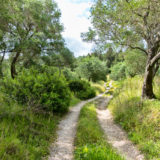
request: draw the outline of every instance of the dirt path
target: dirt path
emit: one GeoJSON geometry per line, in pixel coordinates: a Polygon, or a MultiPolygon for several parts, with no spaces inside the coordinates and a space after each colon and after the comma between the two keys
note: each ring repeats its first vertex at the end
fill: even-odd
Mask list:
{"type": "Polygon", "coordinates": [[[105,100],[101,99],[97,101],[99,101],[98,109],[97,107],[97,113],[99,121],[107,137],[108,144],[109,142],[118,152],[119,153],[127,160],[144,160],[144,157],[133,144],[132,142],[128,140],[127,134],[119,127],[121,126],[116,125],[113,120],[113,118],[110,112],[106,107],[108,103],[111,98],[111,97],[105,100]]]}
{"type": "Polygon", "coordinates": [[[100,95],[94,98],[87,101],[84,101],[80,103],[74,107],[71,108],[69,112],[60,123],[58,128],[57,137],[58,135],[56,142],[51,146],[50,155],[48,159],[51,160],[72,160],[73,158],[74,144],[74,140],[76,133],[77,124],[80,111],[83,106],[87,103],[95,100],[101,97],[103,94],[100,95]]]}

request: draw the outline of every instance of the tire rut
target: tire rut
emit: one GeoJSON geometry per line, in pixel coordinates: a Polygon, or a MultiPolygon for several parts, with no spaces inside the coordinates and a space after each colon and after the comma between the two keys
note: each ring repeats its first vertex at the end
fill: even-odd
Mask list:
{"type": "Polygon", "coordinates": [[[104,131],[105,134],[107,139],[107,142],[113,146],[113,148],[115,148],[119,154],[120,154],[127,160],[144,160],[144,157],[136,147],[129,139],[128,141],[128,137],[126,133],[119,125],[115,124],[112,116],[110,112],[106,107],[107,106],[109,102],[112,97],[108,97],[106,101],[99,101],[101,102],[98,106],[96,110],[97,111],[97,115],[101,126],[104,131]],[[107,103],[104,103],[105,102],[107,103]]]}
{"type": "Polygon", "coordinates": [[[50,150],[50,155],[48,159],[49,160],[73,160],[74,144],[75,134],[76,136],[77,124],[81,108],[87,103],[95,100],[101,97],[104,94],[101,94],[96,97],[92,99],[85,101],[80,102],[80,103],[75,106],[71,108],[70,109],[69,113],[60,121],[58,128],[57,135],[57,139],[55,143],[51,145],[50,150]]]}

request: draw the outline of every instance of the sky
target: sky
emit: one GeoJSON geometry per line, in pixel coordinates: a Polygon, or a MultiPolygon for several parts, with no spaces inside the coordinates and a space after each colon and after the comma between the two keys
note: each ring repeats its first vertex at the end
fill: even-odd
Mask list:
{"type": "Polygon", "coordinates": [[[61,18],[61,22],[64,26],[64,29],[63,36],[65,39],[67,47],[73,52],[76,57],[86,55],[91,52],[92,44],[88,43],[82,41],[81,36],[80,36],[82,32],[87,32],[89,27],[91,26],[91,24],[89,18],[90,13],[89,10],[91,6],[91,1],[93,0],[54,0],[57,2],[58,6],[61,11],[62,15],[61,18]]]}

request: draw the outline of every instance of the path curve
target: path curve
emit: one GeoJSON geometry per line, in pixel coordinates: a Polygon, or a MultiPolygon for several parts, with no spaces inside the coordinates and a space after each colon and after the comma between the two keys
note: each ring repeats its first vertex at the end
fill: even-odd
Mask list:
{"type": "Polygon", "coordinates": [[[104,102],[106,101],[101,101],[103,102],[99,104],[99,106],[96,111],[97,111],[97,115],[101,126],[104,131],[105,134],[107,138],[107,142],[111,144],[118,152],[119,153],[127,160],[144,160],[144,157],[131,141],[129,141],[126,133],[121,127],[114,123],[113,117],[112,116],[110,112],[106,107],[108,103],[108,102],[112,97],[108,98],[107,97],[106,104],[104,102]]]}
{"type": "Polygon", "coordinates": [[[74,141],[76,133],[77,125],[78,120],[81,108],[87,103],[95,100],[101,97],[104,94],[101,94],[96,97],[92,99],[85,101],[80,102],[80,103],[75,106],[71,108],[69,112],[60,123],[58,127],[57,138],[56,142],[55,143],[51,145],[50,151],[50,155],[48,159],[49,160],[71,160],[73,159],[74,145],[74,141]]]}

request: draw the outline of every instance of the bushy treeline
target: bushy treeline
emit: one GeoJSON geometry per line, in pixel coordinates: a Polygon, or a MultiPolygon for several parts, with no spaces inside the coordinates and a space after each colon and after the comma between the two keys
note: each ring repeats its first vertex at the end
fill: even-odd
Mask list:
{"type": "Polygon", "coordinates": [[[110,78],[114,80],[119,80],[124,79],[127,77],[133,77],[137,75],[142,75],[144,74],[147,56],[142,52],[138,50],[131,50],[127,49],[124,51],[116,51],[111,48],[109,48],[102,52],[96,50],[90,55],[83,57],[81,57],[77,58],[76,63],[74,70],[64,69],[64,74],[67,79],[73,79],[84,78],[89,80],[87,81],[91,81],[96,82],[100,80],[101,80],[105,81],[108,74],[110,78]]]}
{"type": "Polygon", "coordinates": [[[13,79],[9,77],[4,77],[1,81],[1,91],[5,94],[12,99],[17,101],[19,103],[24,105],[28,105],[31,109],[35,109],[48,111],[57,112],[63,113],[67,111],[70,105],[71,98],[73,93],[77,98],[84,100],[82,99],[88,99],[94,97],[96,94],[95,90],[91,86],[88,81],[75,79],[73,80],[66,80],[66,79],[63,74],[59,72],[57,68],[48,66],[42,66],[38,68],[32,67],[29,69],[23,69],[15,79],[13,79]]]}
{"type": "Polygon", "coordinates": [[[54,112],[66,112],[70,104],[72,94],[80,99],[87,99],[95,96],[95,91],[87,81],[89,80],[96,81],[105,79],[105,65],[97,58],[85,58],[77,60],[72,52],[66,47],[64,39],[62,36],[63,26],[60,21],[61,14],[55,1],[47,0],[42,1],[36,0],[15,0],[3,2],[0,8],[0,12],[4,14],[0,15],[0,40],[0,73],[1,93],[21,104],[29,106],[31,108],[36,108],[54,112]],[[77,85],[81,85],[81,88],[77,88],[77,85]]]}
{"type": "Polygon", "coordinates": [[[32,107],[40,108],[46,110],[54,112],[65,112],[69,106],[70,102],[70,94],[71,94],[66,81],[63,75],[59,75],[59,72],[54,68],[46,66],[42,66],[39,70],[32,67],[33,68],[27,69],[23,69],[23,71],[15,78],[17,79],[6,78],[5,77],[1,84],[3,86],[2,90],[4,93],[10,95],[12,99],[14,99],[20,103],[23,104],[27,104],[32,107]]]}
{"type": "Polygon", "coordinates": [[[143,75],[145,70],[146,61],[147,57],[145,53],[138,51],[140,50],[133,50],[127,49],[124,51],[120,51],[114,50],[111,48],[109,48],[104,50],[103,49],[102,54],[100,51],[96,50],[95,51],[91,56],[93,57],[97,57],[99,60],[99,61],[103,62],[105,69],[106,72],[103,71],[103,73],[108,74],[111,79],[115,80],[119,80],[124,79],[127,77],[133,77],[137,75],[143,75]]]}
{"type": "Polygon", "coordinates": [[[119,80],[123,79],[127,77],[133,77],[137,75],[143,75],[145,70],[146,61],[147,57],[143,52],[140,52],[136,50],[128,50],[123,53],[119,53],[119,60],[114,62],[114,64],[110,69],[111,73],[110,74],[111,79],[115,80],[119,80]]]}

